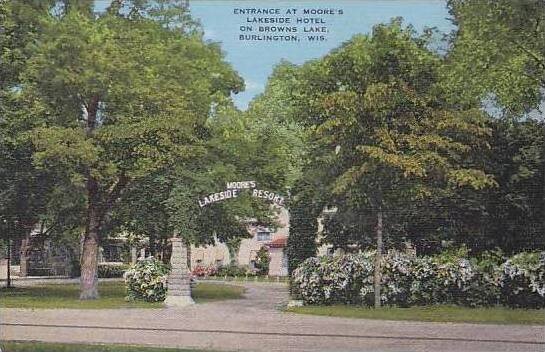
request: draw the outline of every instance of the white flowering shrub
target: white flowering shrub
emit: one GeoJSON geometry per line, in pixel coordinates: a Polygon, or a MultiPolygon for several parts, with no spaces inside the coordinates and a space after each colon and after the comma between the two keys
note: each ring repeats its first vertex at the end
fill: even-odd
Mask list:
{"type": "Polygon", "coordinates": [[[367,289],[373,282],[374,262],[374,253],[367,252],[359,254],[350,254],[343,256],[332,257],[323,272],[322,280],[327,285],[327,290],[325,293],[326,298],[333,302],[355,304],[361,303],[367,299],[367,296],[361,294],[362,290],[367,289]]]}
{"type": "MultiPolygon", "coordinates": [[[[292,283],[302,299],[306,302],[312,304],[330,304],[337,303],[360,304],[370,304],[373,299],[373,281],[375,252],[370,251],[357,254],[349,254],[341,256],[314,258],[310,258],[303,262],[292,274],[292,283]]],[[[398,288],[390,285],[389,289],[393,294],[397,294],[398,288]]],[[[383,301],[389,300],[385,295],[383,301]]]]}
{"type": "Polygon", "coordinates": [[[305,260],[292,274],[292,284],[295,288],[297,292],[304,301],[311,304],[322,304],[326,302],[325,297],[321,275],[322,266],[319,260],[326,261],[330,258],[324,257],[320,258],[312,257],[305,260]]]}
{"type": "MultiPolygon", "coordinates": [[[[405,253],[391,250],[383,258],[382,265],[382,275],[381,300],[383,304],[402,306],[407,306],[410,302],[412,278],[411,273],[412,264],[416,258],[405,253]]],[[[374,287],[372,282],[368,285],[369,289],[365,294],[369,297],[367,301],[370,306],[374,291],[374,287]]],[[[373,274],[371,272],[371,281],[373,274]]]]}
{"type": "Polygon", "coordinates": [[[410,294],[408,304],[425,305],[431,303],[435,303],[439,300],[437,290],[439,281],[434,278],[436,278],[438,269],[435,261],[430,257],[419,257],[412,260],[409,268],[410,274],[410,289],[409,287],[410,294]]]}
{"type": "Polygon", "coordinates": [[[167,277],[169,270],[168,266],[167,266],[160,261],[152,257],[139,261],[125,272],[124,277],[127,289],[127,300],[141,299],[150,302],[157,302],[164,301],[166,297],[167,287],[167,277]]]}
{"type": "Polygon", "coordinates": [[[470,285],[471,286],[467,293],[465,304],[471,306],[490,306],[500,304],[501,293],[500,288],[501,277],[500,268],[501,264],[505,261],[505,257],[501,251],[488,251],[483,253],[477,258],[471,258],[471,262],[474,268],[475,275],[470,285]]]}
{"type": "MultiPolygon", "coordinates": [[[[426,304],[434,304],[445,303],[452,304],[467,305],[473,283],[477,280],[478,276],[476,272],[476,268],[467,258],[467,250],[463,248],[455,251],[446,251],[440,254],[426,259],[422,258],[415,260],[427,260],[431,265],[433,273],[427,277],[429,285],[426,290],[427,298],[423,303],[426,304]]],[[[418,295],[418,292],[414,291],[412,295],[418,295]]]]}
{"type": "Polygon", "coordinates": [[[506,262],[501,265],[501,278],[500,282],[502,295],[502,303],[514,307],[521,307],[534,308],[545,307],[545,252],[537,253],[528,253],[524,252],[509,258],[506,262]]]}
{"type": "MultiPolygon", "coordinates": [[[[468,259],[467,250],[461,249],[434,256],[415,257],[398,251],[390,251],[383,256],[382,273],[381,300],[383,304],[402,306],[444,304],[453,304],[471,306],[485,306],[503,303],[510,306],[527,307],[545,307],[545,253],[523,253],[513,257],[502,264],[503,258],[500,254],[491,252],[476,258],[468,259]]],[[[357,254],[350,254],[332,257],[310,258],[303,262],[292,274],[292,283],[296,292],[308,304],[329,304],[338,303],[372,305],[374,293],[373,280],[375,252],[368,251],[357,254]]]]}

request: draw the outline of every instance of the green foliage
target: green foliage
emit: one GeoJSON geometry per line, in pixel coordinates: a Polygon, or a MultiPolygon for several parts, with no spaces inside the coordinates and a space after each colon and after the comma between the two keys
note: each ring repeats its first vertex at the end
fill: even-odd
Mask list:
{"type": "Polygon", "coordinates": [[[124,277],[124,273],[130,268],[130,266],[126,264],[99,264],[98,267],[98,277],[101,278],[120,278],[124,277]]]}
{"type": "Polygon", "coordinates": [[[518,122],[499,121],[494,124],[494,137],[488,163],[500,187],[488,191],[484,202],[489,218],[486,224],[486,239],[482,242],[490,242],[490,238],[496,241],[495,245],[500,247],[511,253],[525,250],[529,251],[545,248],[545,185],[545,121],[526,120],[518,122]]]}
{"type": "MultiPolygon", "coordinates": [[[[404,307],[418,305],[451,304],[476,307],[503,304],[510,307],[539,308],[545,307],[545,253],[520,253],[506,260],[496,253],[491,252],[483,254],[480,258],[468,258],[466,248],[456,251],[447,251],[438,255],[417,257],[408,255],[397,251],[389,251],[383,258],[381,299],[384,304],[404,307]]],[[[358,254],[306,259],[293,273],[292,281],[301,297],[309,304],[329,304],[342,303],[371,305],[373,296],[374,252],[363,252],[358,254]]]]}
{"type": "Polygon", "coordinates": [[[191,170],[206,153],[209,135],[206,124],[216,108],[232,105],[229,95],[243,88],[243,81],[225,61],[218,45],[204,42],[202,34],[181,3],[140,1],[129,4],[127,9],[121,9],[117,1],[103,14],[95,15],[89,2],[69,1],[62,4],[47,1],[36,4],[30,2],[2,3],[0,14],[5,20],[7,30],[1,32],[2,50],[1,72],[10,71],[1,85],[2,113],[0,134],[11,137],[1,141],[0,174],[9,173],[5,180],[26,181],[22,192],[16,182],[9,188],[2,187],[1,202],[10,212],[9,225],[24,223],[30,228],[39,220],[47,220],[47,226],[63,229],[73,233],[85,228],[82,273],[87,277],[84,297],[94,298],[96,281],[92,280],[96,270],[88,255],[100,240],[116,229],[152,233],[159,222],[165,223],[157,235],[161,239],[184,225],[170,222],[170,212],[158,217],[169,197],[173,182],[163,185],[164,194],[157,195],[149,207],[134,205],[150,194],[138,194],[115,216],[116,208],[132,190],[147,182],[156,182],[159,176],[174,176],[164,170],[191,170]],[[63,192],[73,197],[59,209],[55,208],[49,192],[63,192]],[[130,222],[158,204],[163,205],[149,215],[156,216],[154,223],[130,222]],[[61,216],[61,209],[70,208],[69,217],[61,216]],[[9,108],[4,119],[4,100],[9,108]],[[25,219],[17,219],[18,213],[24,213],[25,219]]]}
{"type": "Polygon", "coordinates": [[[321,212],[319,205],[312,199],[315,191],[313,185],[304,185],[298,184],[293,190],[295,195],[290,204],[290,231],[287,243],[286,252],[288,259],[288,270],[290,275],[302,262],[308,258],[316,255],[317,247],[318,217],[321,212]]]}
{"type": "Polygon", "coordinates": [[[520,1],[500,0],[496,1],[480,0],[465,1],[461,0],[448,0],[448,6],[454,22],[458,27],[451,51],[448,56],[449,65],[444,72],[446,87],[451,92],[450,99],[459,103],[478,103],[489,97],[507,114],[516,114],[536,108],[543,98],[543,87],[545,83],[545,6],[541,0],[528,0],[520,1]]]}
{"type": "Polygon", "coordinates": [[[216,275],[220,277],[228,276],[229,277],[238,277],[255,276],[256,272],[252,270],[247,266],[227,265],[229,266],[223,266],[219,268],[216,275]]]}
{"type": "Polygon", "coordinates": [[[256,257],[255,262],[256,273],[259,275],[268,275],[269,270],[270,258],[268,249],[264,246],[262,247],[261,247],[257,253],[256,257]]]}
{"type": "Polygon", "coordinates": [[[139,261],[124,273],[125,282],[127,287],[127,300],[141,299],[150,302],[160,302],[165,300],[167,289],[167,277],[169,269],[166,265],[152,257],[139,261]]]}
{"type": "Polygon", "coordinates": [[[295,71],[291,85],[294,101],[289,109],[298,123],[306,128],[309,165],[305,167],[304,179],[319,185],[323,204],[337,210],[325,223],[324,242],[333,243],[335,247],[367,246],[373,243],[378,214],[383,214],[386,243],[399,243],[410,235],[407,230],[415,211],[425,215],[424,205],[450,197],[461,191],[481,190],[498,185],[493,177],[475,157],[487,149],[491,132],[486,117],[477,105],[462,107],[448,102],[442,89],[440,72],[444,64],[444,58],[427,49],[427,37],[417,37],[411,27],[404,26],[399,19],[390,23],[375,26],[371,35],[358,35],[321,59],[306,63],[295,71]]]}
{"type": "Polygon", "coordinates": [[[524,252],[513,256],[503,263],[501,267],[502,275],[501,279],[502,295],[502,302],[508,306],[517,307],[541,307],[545,306],[545,252],[537,253],[538,252],[530,253],[524,252]]]}

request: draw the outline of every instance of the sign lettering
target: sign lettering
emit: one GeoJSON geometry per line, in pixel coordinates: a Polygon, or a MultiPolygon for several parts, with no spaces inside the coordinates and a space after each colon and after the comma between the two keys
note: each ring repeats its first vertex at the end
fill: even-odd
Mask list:
{"type": "Polygon", "coordinates": [[[226,190],[217,193],[213,193],[198,200],[199,205],[201,208],[214,203],[225,200],[238,197],[240,190],[247,189],[251,189],[252,191],[251,196],[257,198],[266,199],[279,206],[284,206],[284,197],[274,192],[267,190],[257,189],[257,183],[254,181],[235,181],[226,183],[226,190]]]}

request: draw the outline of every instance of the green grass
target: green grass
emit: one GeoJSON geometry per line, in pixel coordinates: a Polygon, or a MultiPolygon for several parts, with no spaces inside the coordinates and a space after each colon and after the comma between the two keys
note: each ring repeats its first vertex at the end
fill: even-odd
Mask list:
{"type": "Polygon", "coordinates": [[[395,320],[423,321],[428,322],[455,322],[478,323],[501,324],[524,324],[545,325],[545,309],[536,310],[538,309],[513,309],[500,307],[488,308],[471,308],[451,306],[440,306],[418,307],[402,308],[386,307],[377,309],[362,307],[342,305],[335,305],[331,306],[313,306],[295,307],[287,309],[288,312],[327,316],[368,319],[395,320]]]}
{"type": "Polygon", "coordinates": [[[210,276],[208,277],[199,278],[202,280],[215,280],[224,281],[247,282],[257,282],[278,283],[276,282],[283,283],[289,283],[289,277],[276,277],[259,276],[255,277],[251,276],[247,277],[243,276],[210,276]]]}
{"type": "Polygon", "coordinates": [[[245,289],[241,286],[230,285],[209,283],[204,283],[200,282],[193,290],[192,293],[193,297],[197,303],[201,303],[210,301],[214,301],[230,299],[241,299],[245,289]]]}
{"type": "MultiPolygon", "coordinates": [[[[125,287],[123,282],[103,282],[99,284],[99,292],[100,298],[97,300],[79,301],[79,285],[75,284],[52,284],[19,288],[0,289],[0,307],[9,308],[64,308],[87,309],[130,308],[159,308],[163,307],[163,303],[151,303],[142,301],[126,302],[124,297],[126,296],[125,287]]],[[[197,303],[229,299],[236,299],[241,298],[245,288],[239,286],[207,283],[199,283],[193,291],[193,297],[197,303]]]]}
{"type": "Polygon", "coordinates": [[[93,345],[71,344],[46,343],[36,342],[0,342],[3,352],[196,352],[198,351],[203,352],[204,350],[185,349],[165,348],[157,348],[122,345],[93,345]]]}

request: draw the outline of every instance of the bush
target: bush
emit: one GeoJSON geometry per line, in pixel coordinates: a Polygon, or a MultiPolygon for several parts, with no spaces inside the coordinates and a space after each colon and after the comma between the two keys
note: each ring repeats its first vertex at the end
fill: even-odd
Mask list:
{"type": "Polygon", "coordinates": [[[130,267],[130,266],[126,264],[116,263],[102,263],[98,265],[98,277],[101,278],[122,278],[124,274],[130,267]]]}
{"type": "MultiPolygon", "coordinates": [[[[445,304],[452,304],[470,306],[488,306],[500,303],[513,307],[539,308],[545,306],[545,253],[521,253],[502,263],[503,259],[500,253],[492,252],[485,253],[478,258],[468,259],[467,250],[462,249],[455,251],[450,251],[434,256],[417,257],[396,251],[390,251],[383,258],[381,300],[383,304],[401,306],[445,304]]],[[[375,251],[331,257],[310,258],[305,261],[293,272],[292,279],[295,293],[308,304],[331,304],[335,303],[373,305],[373,279],[375,251]]]]}
{"type": "Polygon", "coordinates": [[[254,276],[256,275],[255,271],[253,271],[247,266],[243,266],[229,265],[227,266],[223,266],[219,268],[216,275],[219,276],[239,277],[246,276],[254,276]]]}
{"type": "Polygon", "coordinates": [[[304,261],[293,273],[293,283],[297,286],[297,291],[304,301],[314,304],[355,303],[360,303],[367,300],[369,292],[372,292],[374,263],[373,260],[374,252],[365,252],[357,255],[351,254],[341,256],[314,258],[310,258],[304,261]]]}
{"type": "Polygon", "coordinates": [[[498,250],[499,251],[486,251],[477,258],[471,258],[472,265],[476,268],[476,276],[471,285],[471,288],[468,293],[467,304],[471,306],[485,306],[498,305],[500,302],[500,283],[501,279],[500,268],[501,264],[506,260],[502,252],[498,250]]]}
{"type": "Polygon", "coordinates": [[[81,264],[79,258],[75,257],[71,257],[70,262],[69,269],[70,267],[69,273],[70,277],[75,278],[80,277],[81,275],[81,264]]]}
{"type": "Polygon", "coordinates": [[[167,277],[169,270],[168,266],[164,264],[160,261],[152,257],[139,261],[125,272],[124,276],[127,289],[127,300],[141,299],[150,302],[157,302],[164,301],[166,297],[167,287],[167,277]]]}
{"type": "Polygon", "coordinates": [[[269,271],[270,258],[268,250],[264,245],[263,247],[261,247],[257,253],[256,258],[255,264],[256,270],[259,275],[267,275],[269,271]]]}
{"type": "Polygon", "coordinates": [[[512,257],[502,264],[500,270],[502,275],[500,280],[502,303],[509,306],[514,307],[536,308],[545,307],[545,252],[539,253],[521,253],[512,257]]]}

